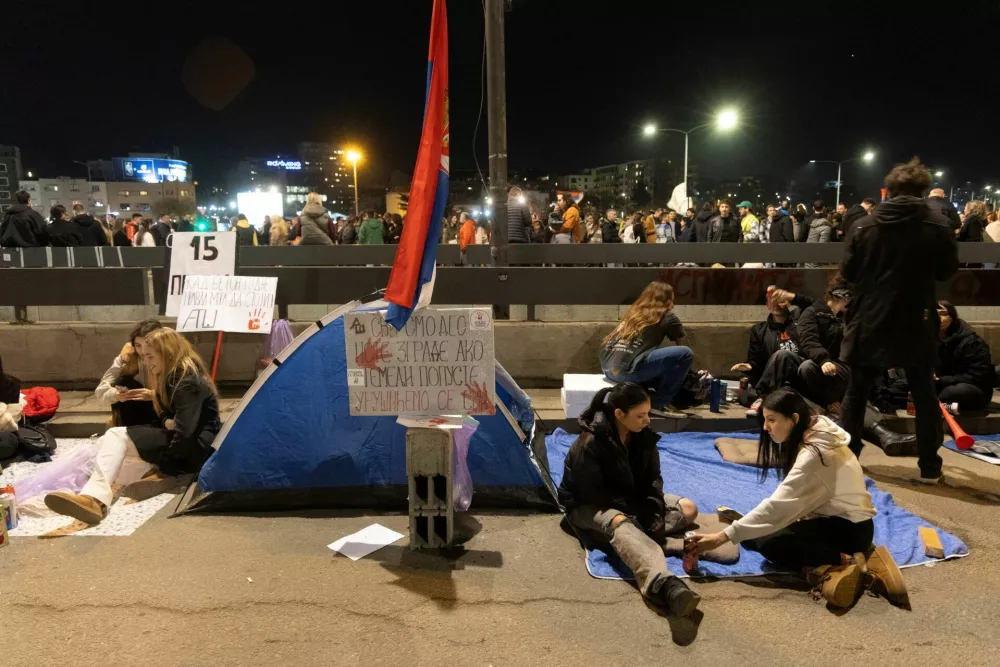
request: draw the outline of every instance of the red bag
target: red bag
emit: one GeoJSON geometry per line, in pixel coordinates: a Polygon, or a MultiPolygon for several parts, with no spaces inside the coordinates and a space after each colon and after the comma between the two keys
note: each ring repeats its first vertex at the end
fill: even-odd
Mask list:
{"type": "Polygon", "coordinates": [[[43,422],[52,418],[57,412],[60,402],[59,393],[52,387],[35,387],[21,390],[28,402],[22,412],[23,416],[33,423],[43,422]]]}

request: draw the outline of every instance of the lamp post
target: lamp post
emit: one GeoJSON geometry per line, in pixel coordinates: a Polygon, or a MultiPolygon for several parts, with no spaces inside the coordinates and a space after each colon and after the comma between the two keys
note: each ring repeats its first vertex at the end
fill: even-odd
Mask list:
{"type": "Polygon", "coordinates": [[[646,124],[643,128],[643,136],[649,138],[653,137],[659,133],[674,132],[683,134],[685,138],[684,149],[683,175],[686,192],[688,187],[689,135],[697,130],[714,125],[723,130],[729,130],[734,128],[739,120],[736,111],[732,109],[727,109],[720,112],[714,122],[698,125],[686,131],[672,128],[657,128],[654,123],[646,124]]]}
{"type": "Polygon", "coordinates": [[[352,162],[353,166],[354,180],[355,208],[355,215],[359,217],[359,198],[358,187],[357,164],[361,157],[360,153],[353,150],[349,150],[346,155],[348,160],[352,162]]]}
{"type": "Polygon", "coordinates": [[[840,202],[840,197],[842,166],[846,163],[857,160],[862,160],[869,163],[874,159],[875,155],[873,151],[866,151],[862,157],[849,158],[841,161],[821,160],[810,160],[810,163],[826,163],[837,164],[838,168],[837,178],[836,193],[834,205],[836,207],[840,202]]]}

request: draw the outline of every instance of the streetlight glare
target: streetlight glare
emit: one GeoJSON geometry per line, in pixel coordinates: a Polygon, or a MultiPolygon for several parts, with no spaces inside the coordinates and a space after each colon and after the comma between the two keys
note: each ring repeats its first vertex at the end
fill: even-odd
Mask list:
{"type": "Polygon", "coordinates": [[[863,155],[863,159],[866,161],[871,161],[873,160],[875,156],[874,152],[870,151],[868,151],[863,155]]]}
{"type": "Polygon", "coordinates": [[[657,129],[655,124],[650,123],[643,126],[643,133],[645,137],[650,137],[656,134],[657,129]]]}
{"type": "Polygon", "coordinates": [[[736,111],[731,109],[721,111],[718,117],[718,125],[720,129],[727,130],[735,127],[738,119],[736,111]]]}
{"type": "Polygon", "coordinates": [[[816,160],[810,160],[810,163],[816,163],[816,160]]]}
{"type": "Polygon", "coordinates": [[[940,178],[941,177],[944,175],[944,172],[940,170],[939,170],[935,172],[935,176],[940,178]]]}
{"type": "Polygon", "coordinates": [[[491,197],[487,197],[486,200],[485,199],[487,205],[492,205],[493,203],[493,198],[491,197]]]}
{"type": "Polygon", "coordinates": [[[354,163],[358,162],[361,158],[361,154],[354,150],[349,150],[346,155],[348,161],[354,163]]]}

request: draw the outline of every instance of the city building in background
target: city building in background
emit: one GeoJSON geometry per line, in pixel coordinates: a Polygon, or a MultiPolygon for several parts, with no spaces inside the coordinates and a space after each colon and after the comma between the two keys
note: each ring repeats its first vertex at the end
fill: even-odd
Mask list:
{"type": "Polygon", "coordinates": [[[0,145],[0,212],[6,211],[14,202],[14,194],[19,190],[19,183],[23,178],[23,174],[19,147],[14,146],[0,145]]]}
{"type": "Polygon", "coordinates": [[[60,204],[69,209],[78,204],[83,205],[91,215],[140,213],[146,218],[154,218],[165,213],[178,216],[195,212],[196,202],[194,186],[188,183],[173,182],[149,183],[138,181],[89,181],[85,179],[66,177],[59,178],[22,180],[19,187],[31,195],[33,208],[47,218],[51,207],[60,204]]]}
{"type": "MultiPolygon", "coordinates": [[[[345,148],[326,142],[300,142],[297,155],[280,154],[275,156],[244,158],[230,172],[226,188],[229,193],[250,192],[269,192],[281,195],[283,210],[276,210],[271,213],[289,216],[298,214],[304,206],[309,192],[317,192],[321,197],[326,208],[333,213],[352,214],[354,206],[353,175],[352,167],[347,161],[345,148]]],[[[384,190],[379,190],[378,198],[384,197],[384,190]]],[[[359,190],[364,191],[363,185],[359,190]]]]}

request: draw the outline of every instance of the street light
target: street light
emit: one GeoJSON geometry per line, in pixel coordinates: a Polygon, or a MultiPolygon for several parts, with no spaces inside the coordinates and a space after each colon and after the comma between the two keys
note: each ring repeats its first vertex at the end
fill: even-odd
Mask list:
{"type": "Polygon", "coordinates": [[[688,184],[688,166],[689,144],[689,135],[695,131],[715,124],[720,130],[731,130],[738,124],[738,113],[733,109],[724,109],[718,114],[714,123],[707,123],[696,126],[686,131],[672,128],[666,128],[660,129],[653,123],[647,123],[643,128],[643,135],[646,137],[654,137],[657,133],[674,132],[680,133],[685,136],[684,159],[684,164],[683,169],[685,189],[687,190],[688,184]]]}
{"type": "Polygon", "coordinates": [[[838,170],[836,192],[836,200],[834,203],[835,206],[840,203],[840,196],[842,165],[846,163],[860,159],[866,162],[871,162],[875,157],[875,153],[872,151],[866,151],[860,158],[856,157],[840,161],[824,160],[810,160],[810,163],[814,164],[818,162],[824,163],[838,164],[838,170]]]}
{"type": "Polygon", "coordinates": [[[939,170],[934,173],[935,177],[939,178],[943,176],[944,174],[945,173],[941,170],[939,170]]]}
{"type": "Polygon", "coordinates": [[[349,150],[346,154],[347,159],[353,164],[354,176],[355,211],[356,216],[359,216],[359,199],[358,188],[357,165],[358,162],[362,157],[360,153],[354,150],[349,150]]]}

